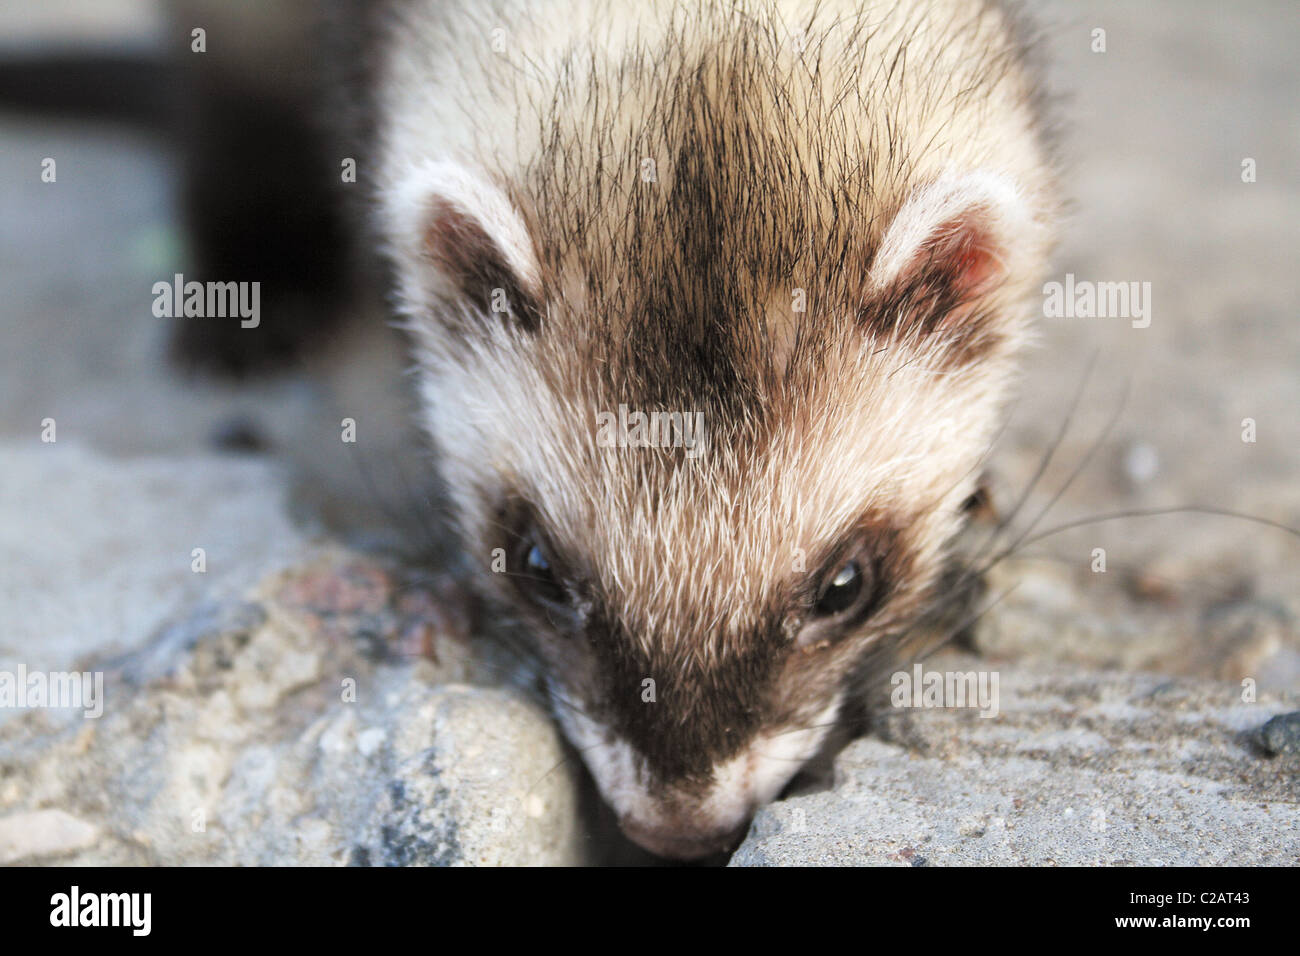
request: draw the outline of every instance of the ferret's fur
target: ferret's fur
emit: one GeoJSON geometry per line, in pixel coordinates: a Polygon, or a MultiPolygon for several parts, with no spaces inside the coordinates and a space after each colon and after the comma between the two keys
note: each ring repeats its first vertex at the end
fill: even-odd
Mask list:
{"type": "Polygon", "coordinates": [[[630,836],[657,852],[689,858],[724,848],[757,807],[773,798],[820,746],[853,692],[858,662],[910,625],[930,600],[1028,333],[1025,300],[1044,264],[1056,209],[1034,78],[1025,71],[1016,25],[999,6],[977,0],[859,3],[806,0],[474,2],[395,1],[377,62],[378,226],[395,267],[400,305],[416,338],[422,397],[464,538],[484,566],[483,584],[530,620],[559,719],[630,836]],[[620,408],[703,413],[704,450],[600,446],[596,416],[620,408]],[[567,615],[533,609],[514,586],[520,567],[490,573],[493,555],[510,555],[522,512],[549,544],[573,605],[567,615]],[[868,553],[881,588],[873,611],[840,628],[809,621],[808,606],[822,576],[855,553],[868,553]]]}
{"type": "Polygon", "coordinates": [[[859,660],[910,624],[931,597],[1027,333],[1023,301],[1043,265],[1055,210],[1033,79],[1024,72],[1015,30],[1002,9],[974,0],[893,3],[685,2],[436,3],[414,0],[394,4],[378,70],[379,220],[419,350],[422,395],[464,536],[487,568],[494,553],[510,555],[520,508],[546,538],[574,606],[569,616],[531,610],[506,574],[484,573],[485,584],[530,619],[560,721],[630,836],[659,853],[691,857],[724,848],[758,805],[770,800],[818,749],[845,703],[859,660]],[[859,546],[872,555],[882,591],[870,615],[836,631],[807,620],[809,586],[859,546]],[[704,414],[704,452],[599,446],[596,416],[620,407],[704,414]]]}

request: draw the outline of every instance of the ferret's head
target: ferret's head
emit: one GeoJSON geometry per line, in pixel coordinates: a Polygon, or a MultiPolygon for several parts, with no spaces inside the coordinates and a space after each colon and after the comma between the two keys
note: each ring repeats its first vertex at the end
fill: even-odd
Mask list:
{"type": "Polygon", "coordinates": [[[602,148],[575,135],[545,145],[524,171],[508,174],[449,158],[409,165],[395,174],[385,213],[405,307],[412,318],[428,420],[465,539],[482,563],[484,585],[528,624],[558,720],[630,837],[658,854],[691,859],[731,847],[758,806],[774,798],[823,745],[854,699],[864,660],[892,645],[939,597],[935,587],[998,420],[1015,353],[1026,335],[1024,300],[1045,252],[1038,183],[988,155],[889,167],[876,140],[831,144],[773,130],[770,117],[682,95],[678,119],[602,148]]]}

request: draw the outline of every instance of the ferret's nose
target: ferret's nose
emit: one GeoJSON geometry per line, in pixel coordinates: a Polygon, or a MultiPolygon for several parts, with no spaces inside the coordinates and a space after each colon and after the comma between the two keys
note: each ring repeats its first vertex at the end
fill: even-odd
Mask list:
{"type": "Polygon", "coordinates": [[[733,851],[748,832],[749,818],[738,826],[725,829],[705,830],[701,831],[643,823],[633,818],[625,817],[620,820],[620,827],[627,836],[641,847],[659,856],[681,860],[695,860],[714,855],[733,851]]]}

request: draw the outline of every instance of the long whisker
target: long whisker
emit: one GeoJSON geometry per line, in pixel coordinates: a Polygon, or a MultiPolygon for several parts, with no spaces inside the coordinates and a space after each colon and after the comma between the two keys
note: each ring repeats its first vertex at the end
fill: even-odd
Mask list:
{"type": "Polygon", "coordinates": [[[1070,521],[1026,538],[1020,543],[1020,547],[1026,547],[1057,534],[1080,527],[1127,518],[1155,517],[1181,513],[1191,513],[1235,518],[1275,529],[1300,539],[1300,529],[1267,518],[1220,507],[1199,505],[1178,506],[1124,510],[1097,515],[1070,521]]]}
{"type": "Polygon", "coordinates": [[[1095,349],[1089,359],[1062,423],[1031,478],[1024,487],[1009,511],[999,521],[984,543],[976,549],[976,556],[982,556],[997,538],[1016,518],[1044,475],[1062,444],[1071,426],[1097,360],[1098,353],[1095,349]]]}
{"type": "Polygon", "coordinates": [[[1067,492],[1109,437],[1121,418],[1127,403],[1129,388],[1127,383],[1116,408],[1104,427],[1089,447],[1069,476],[1019,536],[1011,544],[1006,553],[1012,553],[1026,538],[1067,492]]]}
{"type": "Polygon", "coordinates": [[[981,610],[965,619],[949,632],[945,637],[931,645],[927,646],[926,650],[915,659],[918,661],[922,661],[927,659],[938,650],[950,643],[953,639],[971,627],[997,606],[1019,587],[1018,582],[1005,589],[990,603],[981,610]]]}

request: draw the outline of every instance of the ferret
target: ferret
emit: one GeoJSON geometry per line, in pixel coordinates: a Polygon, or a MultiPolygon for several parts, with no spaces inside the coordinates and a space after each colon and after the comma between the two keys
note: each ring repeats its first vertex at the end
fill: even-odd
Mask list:
{"type": "MultiPolygon", "coordinates": [[[[506,619],[521,621],[559,724],[629,838],[659,856],[696,860],[733,849],[754,814],[859,718],[866,675],[949,598],[946,572],[1031,329],[1029,303],[1054,241],[1059,209],[1041,88],[1020,14],[987,0],[331,0],[334,41],[320,50],[334,70],[322,125],[335,153],[321,169],[355,158],[368,244],[382,255],[395,313],[409,333],[422,413],[476,585],[506,619]]],[[[302,273],[335,281],[342,243],[331,238],[329,262],[302,273]]]]}
{"type": "Polygon", "coordinates": [[[420,395],[462,537],[482,565],[481,586],[528,624],[556,717],[629,837],[655,854],[688,860],[732,849],[756,809],[775,798],[853,708],[864,661],[889,645],[931,606],[1029,332],[1027,299],[1045,268],[1058,210],[1037,80],[1028,66],[1018,20],[986,0],[717,0],[466,2],[397,0],[382,15],[374,80],[375,229],[393,269],[395,301],[414,342],[420,395]],[[668,427],[657,442],[602,440],[601,423],[621,408],[699,420],[698,448],[668,427]]]}

